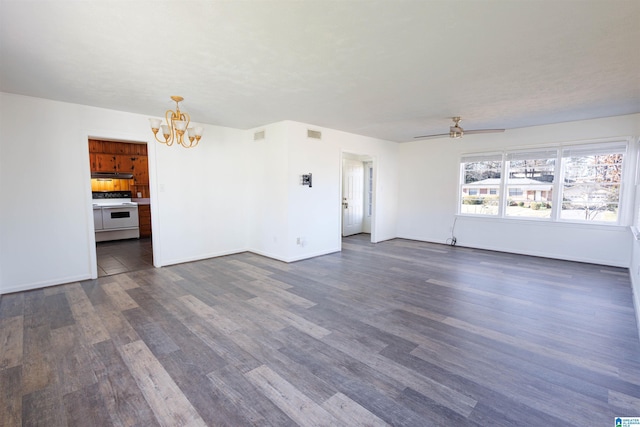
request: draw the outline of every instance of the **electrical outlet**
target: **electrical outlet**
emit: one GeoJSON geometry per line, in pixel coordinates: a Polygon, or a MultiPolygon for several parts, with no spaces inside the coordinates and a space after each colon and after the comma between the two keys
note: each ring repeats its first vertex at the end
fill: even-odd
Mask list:
{"type": "Polygon", "coordinates": [[[301,239],[299,236],[296,241],[297,246],[298,245],[301,245],[301,239]]]}

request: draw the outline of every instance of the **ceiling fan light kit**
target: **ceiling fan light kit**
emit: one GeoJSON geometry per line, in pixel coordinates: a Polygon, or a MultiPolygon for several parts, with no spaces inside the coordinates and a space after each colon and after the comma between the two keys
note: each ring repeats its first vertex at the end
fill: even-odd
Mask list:
{"type": "Polygon", "coordinates": [[[419,139],[441,137],[448,135],[450,138],[457,139],[462,138],[463,135],[468,134],[495,133],[505,132],[505,129],[485,129],[465,130],[459,125],[462,120],[460,116],[452,117],[454,125],[450,127],[449,133],[425,135],[413,137],[416,139],[419,139]]]}
{"type": "Polygon", "coordinates": [[[460,120],[461,122],[461,117],[453,117],[454,124],[455,125],[450,127],[450,131],[449,136],[452,138],[456,139],[460,138],[464,135],[464,131],[459,125],[460,120]]]}

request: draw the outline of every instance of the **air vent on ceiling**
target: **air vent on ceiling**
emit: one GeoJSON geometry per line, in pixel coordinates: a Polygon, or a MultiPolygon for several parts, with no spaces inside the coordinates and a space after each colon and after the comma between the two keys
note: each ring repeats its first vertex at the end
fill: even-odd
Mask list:
{"type": "Polygon", "coordinates": [[[261,140],[265,139],[265,130],[263,130],[254,133],[254,141],[261,140]]]}
{"type": "Polygon", "coordinates": [[[321,131],[318,131],[309,129],[308,128],[307,133],[308,138],[319,139],[323,138],[322,137],[322,135],[321,131]]]}

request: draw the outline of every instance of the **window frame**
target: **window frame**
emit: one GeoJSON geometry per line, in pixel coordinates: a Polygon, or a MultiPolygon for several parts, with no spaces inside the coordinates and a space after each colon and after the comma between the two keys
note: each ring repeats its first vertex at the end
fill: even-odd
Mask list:
{"type": "Polygon", "coordinates": [[[504,184],[506,197],[513,197],[508,193],[510,188],[517,185],[510,182],[509,176],[512,170],[511,165],[511,161],[526,160],[554,159],[553,170],[553,181],[550,182],[551,186],[552,196],[551,205],[552,207],[548,217],[541,217],[534,215],[521,216],[515,215],[508,215],[508,199],[505,199],[503,215],[504,218],[542,221],[553,221],[556,213],[557,196],[558,192],[556,186],[559,177],[558,173],[559,169],[561,148],[554,146],[539,147],[526,149],[517,149],[505,151],[504,156],[505,180],[504,184]]]}
{"type": "MultiPolygon", "coordinates": [[[[504,171],[503,152],[491,152],[466,155],[462,155],[459,162],[458,201],[457,214],[466,216],[487,217],[497,218],[501,216],[502,207],[500,194],[503,192],[502,178],[504,171]],[[500,176],[501,182],[497,190],[498,194],[493,194],[490,196],[498,196],[498,208],[496,214],[489,213],[483,214],[461,213],[462,201],[465,195],[462,187],[468,184],[465,183],[465,171],[464,164],[481,162],[483,161],[500,162],[500,176]],[[466,158],[470,161],[463,162],[466,158]]],[[[479,187],[476,192],[475,196],[479,196],[479,187]]],[[[471,195],[471,190],[470,188],[467,196],[471,195]]]]}
{"type": "Polygon", "coordinates": [[[640,147],[636,148],[636,144],[632,144],[630,136],[626,138],[616,138],[591,142],[577,142],[517,148],[496,152],[462,154],[459,159],[459,170],[458,193],[456,213],[460,216],[482,218],[488,218],[512,221],[538,221],[559,223],[607,226],[626,226],[640,222],[640,214],[636,217],[636,212],[631,213],[626,211],[626,207],[630,202],[635,207],[634,194],[629,194],[629,178],[635,183],[640,173],[635,171],[640,162],[640,147]],[[616,221],[583,220],[568,218],[561,218],[566,169],[565,153],[573,151],[586,155],[590,152],[601,152],[611,154],[622,154],[621,175],[619,187],[617,216],[616,221]],[[554,178],[552,183],[552,210],[549,217],[543,217],[507,215],[506,211],[508,200],[508,186],[509,161],[522,153],[534,154],[539,153],[543,154],[540,158],[551,158],[544,155],[555,151],[554,178]],[[462,212],[465,180],[465,163],[484,161],[492,161],[499,153],[501,157],[501,169],[500,184],[498,192],[498,215],[468,213],[462,212]],[[637,153],[638,161],[634,161],[633,153],[637,153]]]}
{"type": "Polygon", "coordinates": [[[631,145],[628,140],[624,141],[619,140],[606,143],[580,144],[565,145],[561,149],[559,155],[561,160],[562,170],[562,174],[559,191],[560,195],[559,206],[560,209],[557,213],[557,221],[562,222],[595,224],[610,225],[622,225],[626,223],[626,217],[624,209],[628,196],[625,191],[625,182],[628,176],[627,168],[628,169],[630,150],[631,145]],[[610,221],[577,220],[564,218],[561,218],[561,208],[563,201],[562,195],[564,194],[564,182],[567,172],[564,158],[572,157],[564,154],[567,151],[571,152],[571,150],[584,155],[599,155],[595,152],[604,152],[600,155],[611,154],[623,154],[621,169],[622,167],[618,197],[618,214],[615,223],[610,221]],[[615,147],[620,148],[620,152],[616,152],[615,147]]]}

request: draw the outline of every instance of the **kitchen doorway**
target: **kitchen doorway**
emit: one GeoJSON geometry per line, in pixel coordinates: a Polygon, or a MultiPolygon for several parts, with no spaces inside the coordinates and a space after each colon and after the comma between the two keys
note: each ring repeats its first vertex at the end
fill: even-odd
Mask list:
{"type": "Polygon", "coordinates": [[[118,141],[89,138],[89,156],[91,175],[91,185],[94,216],[94,231],[96,235],[96,248],[97,276],[101,277],[154,267],[151,225],[151,214],[147,144],[130,141],[118,141]]]}

